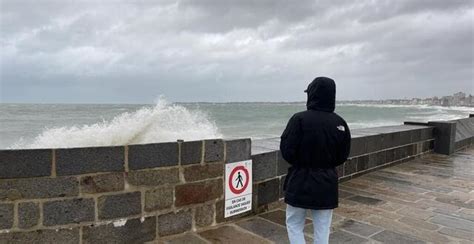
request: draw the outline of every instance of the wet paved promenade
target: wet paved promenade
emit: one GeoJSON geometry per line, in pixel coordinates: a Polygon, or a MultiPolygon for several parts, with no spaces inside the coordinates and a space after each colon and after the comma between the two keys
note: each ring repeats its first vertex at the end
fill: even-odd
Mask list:
{"type": "MultiPolygon", "coordinates": [[[[432,154],[401,164],[373,172],[340,184],[340,206],[334,212],[330,243],[467,243],[474,243],[474,148],[472,147],[448,157],[443,155],[432,154]]],[[[188,233],[163,243],[234,243],[239,244],[262,243],[289,243],[285,227],[285,204],[279,204],[273,211],[225,225],[215,226],[211,229],[195,233],[188,233]]],[[[308,241],[312,241],[312,222],[308,219],[305,231],[308,241]]]]}

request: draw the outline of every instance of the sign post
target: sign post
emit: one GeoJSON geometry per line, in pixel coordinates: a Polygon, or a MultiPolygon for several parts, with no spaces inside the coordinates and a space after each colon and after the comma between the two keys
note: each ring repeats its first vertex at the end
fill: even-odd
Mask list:
{"type": "Polygon", "coordinates": [[[247,160],[245,161],[230,163],[225,165],[225,205],[224,210],[225,212],[224,217],[226,218],[242,213],[246,212],[251,210],[252,206],[252,160],[247,160]]]}

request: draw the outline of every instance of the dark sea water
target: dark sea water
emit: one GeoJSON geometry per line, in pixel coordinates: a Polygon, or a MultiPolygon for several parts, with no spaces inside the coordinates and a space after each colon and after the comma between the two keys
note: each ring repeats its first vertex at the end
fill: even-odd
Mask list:
{"type": "MultiPolygon", "coordinates": [[[[152,105],[92,104],[82,105],[66,104],[0,104],[0,148],[33,148],[98,146],[171,141],[179,139],[192,140],[221,137],[226,138],[237,138],[248,137],[256,139],[279,137],[291,114],[305,109],[305,103],[232,103],[222,104],[200,103],[174,104],[161,100],[156,104],[152,105]]],[[[339,104],[336,109],[337,113],[344,117],[352,129],[401,124],[405,121],[419,121],[448,120],[467,117],[469,113],[474,113],[474,108],[451,107],[403,106],[375,105],[359,105],[339,104]]]]}

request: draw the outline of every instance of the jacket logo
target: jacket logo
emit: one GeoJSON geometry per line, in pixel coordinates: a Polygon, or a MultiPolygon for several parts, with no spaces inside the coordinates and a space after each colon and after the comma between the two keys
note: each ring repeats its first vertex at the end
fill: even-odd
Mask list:
{"type": "Polygon", "coordinates": [[[336,127],[338,128],[337,129],[344,132],[345,131],[345,127],[341,125],[340,125],[336,127]]]}

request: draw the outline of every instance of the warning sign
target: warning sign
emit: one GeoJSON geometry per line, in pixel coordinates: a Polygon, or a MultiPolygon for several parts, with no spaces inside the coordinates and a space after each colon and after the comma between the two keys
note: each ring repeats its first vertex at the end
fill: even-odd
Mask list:
{"type": "Polygon", "coordinates": [[[252,206],[252,160],[243,161],[234,163],[226,164],[225,173],[225,212],[224,216],[225,218],[245,212],[250,211],[252,206]]]}

